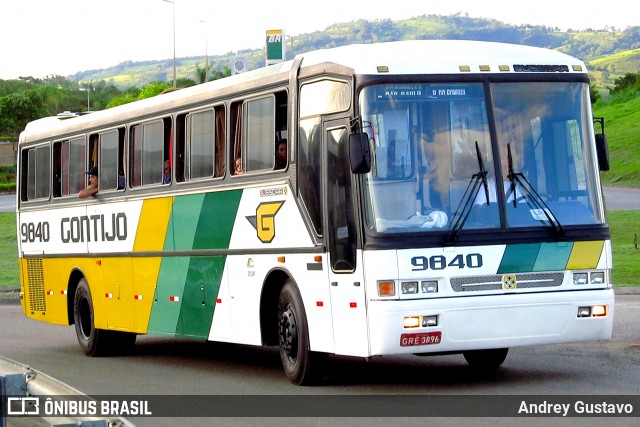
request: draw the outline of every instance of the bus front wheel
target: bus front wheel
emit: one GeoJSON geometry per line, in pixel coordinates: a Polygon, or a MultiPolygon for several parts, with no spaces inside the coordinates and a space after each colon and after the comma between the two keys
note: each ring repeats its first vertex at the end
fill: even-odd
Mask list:
{"type": "Polygon", "coordinates": [[[282,365],[289,380],[293,383],[299,385],[310,385],[317,382],[321,378],[324,354],[310,351],[307,321],[302,299],[296,286],[292,280],[288,280],[285,284],[280,293],[278,304],[278,327],[279,349],[282,365]]]}
{"type": "Polygon", "coordinates": [[[508,348],[497,349],[477,350],[463,352],[463,355],[468,364],[473,368],[481,370],[494,370],[500,367],[506,358],[508,352],[508,348]]]}

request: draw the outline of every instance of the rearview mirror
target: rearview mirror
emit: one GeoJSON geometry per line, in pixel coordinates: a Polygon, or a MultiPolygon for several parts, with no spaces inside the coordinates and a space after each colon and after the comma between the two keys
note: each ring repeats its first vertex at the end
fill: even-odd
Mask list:
{"type": "Polygon", "coordinates": [[[600,171],[609,171],[610,169],[609,157],[608,144],[607,139],[605,134],[596,134],[595,137],[597,157],[600,171]]]}
{"type": "Polygon", "coordinates": [[[598,124],[600,127],[600,133],[595,133],[596,153],[600,171],[610,171],[609,155],[608,144],[605,132],[605,121],[604,117],[593,117],[594,125],[594,129],[598,124]]]}
{"type": "Polygon", "coordinates": [[[368,173],[371,169],[371,155],[368,135],[364,132],[351,133],[349,139],[349,160],[352,173],[357,174],[363,174],[368,173]]]}

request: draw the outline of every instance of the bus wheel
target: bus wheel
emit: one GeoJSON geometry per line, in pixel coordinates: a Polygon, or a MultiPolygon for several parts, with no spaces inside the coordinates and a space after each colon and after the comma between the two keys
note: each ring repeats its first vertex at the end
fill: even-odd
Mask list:
{"type": "Polygon", "coordinates": [[[463,355],[468,364],[473,368],[481,370],[493,370],[498,368],[505,360],[508,352],[508,348],[499,349],[477,350],[463,352],[463,355]]]}
{"type": "Polygon", "coordinates": [[[93,357],[105,355],[109,349],[109,331],[97,329],[95,327],[93,306],[91,293],[86,279],[82,278],[79,282],[76,291],[74,299],[74,312],[75,328],[78,341],[85,354],[93,357]]]}
{"type": "Polygon", "coordinates": [[[322,373],[323,360],[326,355],[322,353],[310,352],[309,344],[308,326],[306,322],[306,315],[301,297],[294,282],[288,279],[281,291],[278,304],[278,322],[279,351],[285,373],[291,382],[298,385],[309,385],[318,381],[322,373]]]}

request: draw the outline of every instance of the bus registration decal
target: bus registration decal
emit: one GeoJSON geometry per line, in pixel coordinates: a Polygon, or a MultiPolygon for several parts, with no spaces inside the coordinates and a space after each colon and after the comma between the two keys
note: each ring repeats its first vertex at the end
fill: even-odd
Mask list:
{"type": "Polygon", "coordinates": [[[400,347],[416,346],[427,345],[440,344],[442,336],[440,331],[436,331],[434,332],[414,333],[402,334],[400,338],[400,347]]]}

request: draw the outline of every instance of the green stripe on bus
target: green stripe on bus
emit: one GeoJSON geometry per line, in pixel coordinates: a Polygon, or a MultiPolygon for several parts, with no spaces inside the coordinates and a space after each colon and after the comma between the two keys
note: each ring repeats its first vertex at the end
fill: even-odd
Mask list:
{"type": "Polygon", "coordinates": [[[228,249],[239,204],[242,194],[242,190],[236,190],[234,191],[227,191],[210,193],[206,194],[203,201],[192,249],[228,249]]]}
{"type": "Polygon", "coordinates": [[[544,243],[541,245],[539,253],[534,265],[533,271],[554,271],[565,270],[567,262],[571,254],[573,246],[573,242],[558,242],[556,243],[544,243]]]}
{"type": "MultiPolygon", "coordinates": [[[[165,247],[166,250],[189,250],[193,248],[197,227],[202,210],[202,206],[205,198],[205,194],[194,194],[196,195],[180,196],[175,198],[168,233],[172,233],[172,239],[175,244],[171,247],[165,247]]],[[[168,237],[167,241],[171,240],[168,237]]]]}
{"type": "MultiPolygon", "coordinates": [[[[155,333],[207,337],[210,329],[225,262],[226,256],[218,257],[167,257],[162,260],[148,330],[155,333]]],[[[164,250],[168,251],[177,250],[224,249],[228,248],[238,207],[243,190],[182,196],[175,198],[165,240],[164,250]]]]}
{"type": "Polygon", "coordinates": [[[226,258],[224,255],[217,257],[191,257],[187,274],[186,285],[184,291],[180,314],[177,325],[176,334],[181,335],[207,338],[210,331],[214,311],[226,258]]]}
{"type": "Polygon", "coordinates": [[[507,245],[497,273],[499,274],[525,272],[532,272],[535,264],[541,245],[537,243],[531,244],[521,244],[507,245]]]}

